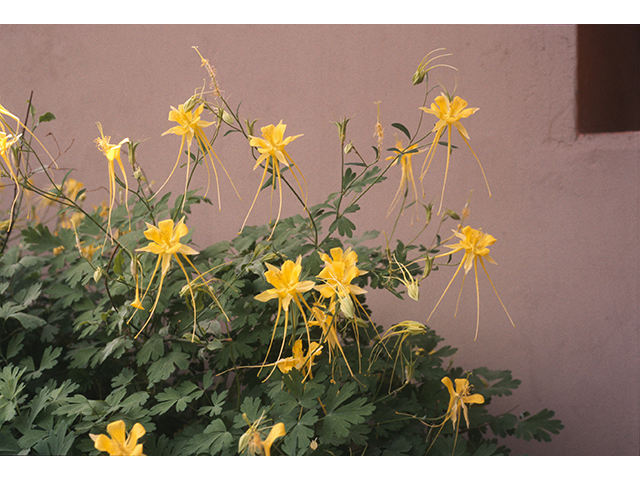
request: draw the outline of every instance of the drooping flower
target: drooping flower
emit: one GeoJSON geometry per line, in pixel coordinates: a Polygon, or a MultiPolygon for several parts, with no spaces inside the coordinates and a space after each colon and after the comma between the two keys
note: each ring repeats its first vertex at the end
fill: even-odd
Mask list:
{"type": "Polygon", "coordinates": [[[19,182],[13,167],[13,159],[11,153],[11,148],[18,140],[18,138],[11,134],[7,134],[2,123],[0,121],[0,156],[4,162],[10,178],[16,185],[16,190],[11,209],[11,215],[9,221],[10,226],[13,222],[14,207],[21,189],[19,182]]]}
{"type": "Polygon", "coordinates": [[[266,439],[262,441],[262,436],[261,431],[266,429],[258,427],[264,418],[264,413],[253,423],[249,422],[247,415],[243,413],[243,418],[250,428],[240,437],[238,450],[240,454],[246,452],[250,455],[260,455],[271,456],[271,446],[275,440],[286,435],[284,423],[280,422],[272,426],[266,439]]]}
{"type": "MultiPolygon", "coordinates": [[[[46,148],[42,143],[28,127],[19,120],[19,118],[0,105],[0,124],[5,125],[11,130],[11,127],[9,127],[4,118],[4,114],[5,115],[16,121],[16,129],[12,132],[14,137],[18,138],[22,135],[16,135],[17,130],[21,127],[30,134],[43,149],[51,159],[54,165],[58,166],[56,162],[46,148]]],[[[5,132],[4,128],[1,129],[5,132]]]]}
{"type": "Polygon", "coordinates": [[[17,137],[12,134],[5,131],[4,125],[0,121],[0,157],[2,157],[9,175],[8,175],[11,180],[19,187],[18,180],[14,171],[13,164],[13,160],[11,157],[11,147],[18,141],[18,137],[17,137]]]}
{"type": "Polygon", "coordinates": [[[467,102],[456,95],[452,102],[446,95],[442,93],[434,101],[430,108],[420,107],[423,111],[434,115],[439,119],[435,125],[432,131],[435,135],[424,162],[420,180],[422,181],[427,172],[435,153],[436,147],[445,129],[447,130],[448,145],[447,156],[443,186],[438,214],[440,213],[442,206],[448,171],[451,149],[451,135],[452,127],[456,128],[465,142],[468,146],[479,164],[489,192],[489,197],[491,194],[488,183],[480,161],[468,142],[469,136],[465,128],[460,121],[461,120],[468,117],[476,112],[479,108],[467,108],[467,102]]]}
{"type": "Polygon", "coordinates": [[[321,328],[322,332],[322,338],[321,342],[327,344],[329,348],[328,347],[329,362],[335,354],[335,349],[341,349],[337,332],[336,319],[335,315],[326,314],[323,310],[317,306],[311,308],[313,319],[308,321],[309,326],[317,326],[321,328]]]}
{"type": "Polygon", "coordinates": [[[113,144],[109,143],[111,137],[104,135],[101,123],[97,121],[97,125],[101,136],[94,141],[100,151],[104,154],[108,161],[109,189],[108,223],[107,230],[110,235],[111,229],[111,213],[114,206],[116,194],[116,178],[114,166],[114,161],[117,161],[119,167],[122,174],[125,185],[125,205],[128,213],[128,183],[127,176],[121,158],[121,148],[124,144],[129,142],[129,138],[125,138],[117,144],[113,144]]]}
{"type": "Polygon", "coordinates": [[[260,155],[255,163],[254,170],[264,161],[265,161],[263,174],[257,191],[251,206],[240,230],[242,231],[250,214],[264,183],[271,161],[273,178],[272,183],[272,192],[276,188],[275,179],[277,176],[279,196],[279,205],[278,214],[273,229],[275,229],[281,214],[282,202],[281,165],[289,168],[301,191],[306,205],[306,194],[303,190],[295,170],[296,169],[306,186],[306,181],[302,173],[285,149],[288,144],[302,135],[301,134],[284,138],[284,133],[287,126],[280,121],[277,126],[269,125],[261,128],[262,138],[258,137],[250,136],[250,146],[257,148],[260,155]]]}
{"type": "Polygon", "coordinates": [[[402,143],[398,138],[395,147],[400,153],[394,156],[390,156],[385,159],[388,161],[393,159],[393,165],[397,164],[398,160],[398,156],[401,166],[401,177],[400,184],[388,211],[387,216],[388,216],[398,203],[402,195],[407,197],[409,186],[413,189],[414,216],[417,216],[418,196],[413,173],[411,160],[414,153],[419,153],[417,144],[414,144],[405,149],[403,148],[402,143]]]}
{"type": "Polygon", "coordinates": [[[461,418],[460,411],[462,411],[468,428],[469,426],[468,408],[467,405],[472,404],[480,404],[484,403],[484,397],[479,394],[469,394],[472,386],[467,379],[455,379],[455,391],[449,377],[444,377],[441,381],[447,388],[450,395],[450,399],[446,416],[444,421],[451,419],[455,430],[457,431],[461,418]]]}
{"type": "Polygon", "coordinates": [[[294,368],[303,373],[313,379],[312,368],[315,357],[321,354],[323,347],[316,342],[311,342],[308,353],[304,352],[302,340],[299,339],[295,342],[292,350],[293,356],[279,360],[276,364],[280,371],[286,374],[293,368],[294,368]]]}
{"type": "MultiPolygon", "coordinates": [[[[215,123],[200,119],[204,108],[204,103],[196,108],[185,108],[185,103],[176,108],[172,106],[168,118],[171,121],[179,123],[163,133],[162,136],[173,133],[181,137],[181,143],[175,165],[167,179],[155,195],[157,195],[167,183],[177,168],[184,144],[187,143],[187,166],[185,182],[185,189],[182,206],[183,208],[186,199],[187,189],[190,176],[190,171],[191,153],[190,149],[194,136],[199,147],[209,159],[213,169],[216,182],[217,193],[219,208],[221,211],[221,205],[218,176],[216,167],[212,155],[213,154],[229,179],[236,193],[235,187],[226,169],[212,147],[203,130],[205,128],[215,123]]],[[[210,176],[209,174],[207,189],[205,193],[205,198],[208,192],[210,183],[210,176]]],[[[209,173],[209,165],[205,162],[208,171],[209,173]]]]}
{"type": "Polygon", "coordinates": [[[267,290],[257,295],[255,299],[262,302],[266,302],[272,299],[278,299],[278,310],[271,340],[265,361],[269,354],[275,335],[281,312],[281,309],[285,311],[283,342],[277,359],[280,359],[285,344],[288,322],[289,307],[292,301],[294,302],[302,314],[306,322],[306,318],[302,304],[304,301],[302,294],[312,289],[316,284],[312,281],[300,281],[301,265],[301,256],[299,256],[296,261],[286,260],[280,269],[268,263],[266,265],[268,270],[265,273],[265,277],[268,282],[275,287],[267,290]]]}
{"type": "Polygon", "coordinates": [[[147,223],[147,229],[144,233],[145,237],[151,242],[146,246],[135,250],[137,251],[148,252],[158,255],[157,261],[146,290],[141,300],[133,305],[136,309],[141,309],[141,303],[145,298],[154,279],[159,266],[161,266],[160,280],[156,297],[148,318],[136,337],[142,332],[152,317],[161,294],[163,282],[171,263],[172,257],[176,260],[184,274],[188,284],[194,306],[194,334],[195,332],[195,301],[191,287],[191,282],[183,264],[178,256],[179,253],[197,272],[198,271],[186,255],[194,255],[200,253],[186,245],[180,243],[180,239],[188,234],[188,229],[184,222],[184,217],[175,225],[172,219],[163,220],[158,223],[158,227],[147,223]]]}
{"type": "Polygon", "coordinates": [[[333,311],[326,312],[320,305],[316,305],[311,309],[313,319],[309,320],[308,325],[321,327],[322,332],[321,343],[327,344],[328,348],[329,362],[332,363],[333,356],[336,355],[336,350],[340,351],[347,367],[353,377],[353,374],[339,340],[336,323],[339,316],[335,314],[335,302],[333,305],[333,311]]]}
{"type": "Polygon", "coordinates": [[[137,444],[139,438],[146,434],[146,429],[139,423],[135,423],[127,437],[125,433],[125,423],[122,419],[117,421],[110,423],[107,427],[108,436],[104,434],[97,435],[89,434],[94,443],[94,447],[100,451],[109,453],[110,456],[143,456],[143,444],[137,444]]]}
{"type": "MultiPolygon", "coordinates": [[[[397,264],[402,274],[402,278],[398,277],[389,277],[394,278],[404,285],[407,289],[407,293],[409,297],[415,301],[419,301],[419,282],[421,281],[413,277],[406,266],[397,261],[394,254],[392,261],[397,264]]],[[[423,279],[426,275],[422,277],[423,279]]]]}
{"type": "MultiPolygon", "coordinates": [[[[507,310],[499,296],[484,264],[485,259],[491,263],[496,264],[489,254],[489,246],[493,245],[496,241],[494,237],[479,230],[467,226],[462,229],[463,232],[453,231],[454,235],[460,239],[459,243],[444,246],[452,250],[435,256],[434,258],[448,256],[463,250],[465,251],[464,255],[451,280],[426,321],[429,320],[455,278],[460,270],[464,266],[465,271],[462,286],[461,284],[460,294],[467,274],[473,266],[474,269],[477,297],[477,321],[476,332],[474,340],[477,339],[479,323],[479,293],[477,267],[478,260],[479,260],[496,294],[512,325],[514,325],[512,320],[507,310]]],[[[459,303],[460,293],[457,300],[459,303]]]]}
{"type": "Polygon", "coordinates": [[[377,113],[376,122],[373,135],[377,140],[377,146],[379,152],[381,149],[384,137],[384,130],[380,121],[380,101],[374,102],[377,107],[377,113]]]}
{"type": "MultiPolygon", "coordinates": [[[[383,350],[387,352],[391,357],[387,344],[392,337],[397,337],[396,342],[392,350],[396,351],[393,367],[391,371],[394,372],[399,358],[401,359],[401,369],[402,373],[406,378],[407,383],[410,379],[412,374],[412,364],[406,357],[402,349],[404,343],[407,338],[411,336],[424,334],[426,331],[426,326],[418,322],[412,321],[403,321],[391,327],[382,335],[372,351],[371,362],[375,361],[383,350]]],[[[389,387],[391,388],[391,382],[389,387]]]]}

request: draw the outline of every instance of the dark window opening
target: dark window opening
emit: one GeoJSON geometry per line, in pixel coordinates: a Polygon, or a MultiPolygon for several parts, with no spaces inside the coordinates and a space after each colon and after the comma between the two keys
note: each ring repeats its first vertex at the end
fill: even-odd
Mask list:
{"type": "Polygon", "coordinates": [[[579,133],[600,133],[609,132],[640,131],[640,25],[578,25],[577,32],[578,59],[577,80],[577,127],[579,133]]]}

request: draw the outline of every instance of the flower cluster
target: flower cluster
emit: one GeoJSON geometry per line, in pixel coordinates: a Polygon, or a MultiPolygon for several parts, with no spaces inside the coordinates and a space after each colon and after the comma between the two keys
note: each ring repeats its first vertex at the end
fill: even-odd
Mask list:
{"type": "MultiPolygon", "coordinates": [[[[468,209],[458,216],[446,207],[430,247],[419,240],[431,221],[432,204],[427,205],[424,225],[412,242],[398,241],[395,251],[389,246],[403,210],[413,207],[412,224],[418,217],[420,202],[412,163],[414,155],[426,153],[419,178],[422,183],[435,157],[438,145],[446,145],[447,154],[437,216],[443,211],[452,150],[452,132],[455,128],[477,161],[491,197],[483,167],[471,146],[464,122],[478,111],[458,96],[440,93],[427,108],[428,85],[415,132],[397,123],[390,124],[406,136],[381,156],[385,130],[377,101],[374,158],[368,159],[346,138],[347,119],[338,122],[342,168],[341,187],[318,206],[307,206],[307,183],[290,145],[303,134],[286,136],[287,123],[263,125],[260,136],[254,134],[254,122],[240,120],[238,109],[231,108],[220,91],[215,70],[194,46],[211,78],[215,104],[208,102],[203,88],[176,108],[171,105],[168,120],[175,124],[158,136],[175,135],[181,137],[177,158],[170,157],[170,173],[156,192],[152,192],[135,160],[137,144],[126,137],[114,144],[98,122],[97,148],[107,160],[108,198],[92,214],[84,209],[85,185],[69,176],[44,191],[33,185],[28,167],[20,164],[21,153],[33,151],[23,136],[30,129],[0,104],[0,165],[3,175],[16,185],[10,220],[0,225],[8,237],[18,196],[26,191],[42,194],[41,211],[60,203],[55,231],[29,231],[28,238],[45,237],[43,251],[54,252],[55,274],[68,275],[74,288],[82,281],[99,297],[100,307],[91,308],[91,299],[76,308],[72,326],[59,331],[75,332],[95,343],[76,349],[90,367],[114,360],[118,375],[110,384],[126,395],[147,379],[150,385],[116,409],[114,396],[90,405],[96,422],[81,435],[104,428],[104,419],[114,415],[103,434],[89,433],[94,449],[112,455],[143,456],[143,445],[137,442],[146,434],[154,435],[153,418],[172,410],[185,417],[196,415],[198,424],[185,425],[183,446],[198,454],[210,451],[270,456],[273,449],[296,453],[319,447],[308,433],[323,411],[322,440],[328,445],[362,419],[345,445],[356,445],[364,431],[365,418],[398,392],[435,378],[438,393],[411,393],[411,401],[392,401],[394,409],[420,398],[438,398],[434,410],[442,428],[450,421],[457,435],[462,416],[469,426],[469,406],[485,403],[484,390],[472,394],[469,379],[429,358],[428,336],[432,333],[426,326],[461,270],[465,269],[458,302],[468,273],[474,270],[477,309],[475,334],[478,338],[480,311],[478,263],[482,268],[510,321],[514,324],[487,271],[485,262],[496,264],[489,252],[497,238],[465,224],[468,209]],[[238,239],[209,248],[193,249],[186,219],[191,206],[206,198],[210,185],[210,166],[215,176],[218,210],[222,207],[218,171],[221,167],[239,198],[236,188],[213,145],[230,132],[244,137],[248,166],[262,170],[257,190],[241,226],[238,239]],[[374,324],[362,297],[376,287],[420,302],[420,285],[430,273],[454,265],[455,272],[424,322],[406,319],[385,327],[374,324]],[[379,183],[394,166],[400,165],[400,182],[386,214],[399,210],[393,230],[383,246],[370,247],[351,237],[356,226],[346,217],[359,210],[358,199],[379,183]],[[279,203],[275,221],[259,228],[245,227],[262,189],[278,190],[279,203]],[[182,163],[185,167],[184,192],[170,208],[167,195],[158,197],[182,163]],[[284,188],[299,201],[304,214],[281,221],[284,188]],[[345,404],[351,395],[371,389],[377,395],[388,382],[388,395],[365,405],[360,400],[345,404]],[[203,198],[189,188],[201,163],[209,174],[203,198]],[[460,220],[449,239],[441,240],[439,227],[448,219],[460,220]],[[221,414],[227,396],[235,395],[233,410],[221,414]],[[126,155],[138,185],[131,181],[121,155],[126,155]],[[427,364],[439,373],[414,374],[427,364]],[[76,249],[83,266],[69,265],[76,249]],[[420,133],[424,117],[436,123],[420,133]],[[345,163],[345,155],[358,155],[358,161],[345,163]],[[329,386],[317,385],[330,375],[329,386]],[[195,406],[201,397],[211,404],[195,406]],[[181,376],[198,375],[192,382],[181,376]],[[109,403],[109,410],[96,412],[109,403]]],[[[411,83],[427,83],[432,68],[451,66],[431,63],[445,55],[432,56],[435,50],[422,59],[411,83]]],[[[9,317],[32,327],[42,319],[22,312],[18,306],[9,317]]],[[[15,298],[30,304],[40,291],[40,285],[15,298]]],[[[54,292],[63,302],[75,302],[71,287],[54,292]]],[[[164,432],[148,441],[147,452],[162,446],[164,432]]],[[[381,415],[375,425],[394,423],[381,415]]],[[[394,432],[380,428],[381,437],[394,432]]],[[[426,410],[413,418],[428,418],[426,410]]],[[[15,285],[4,281],[5,291],[15,285]]],[[[47,336],[57,335],[53,325],[47,336]]]]}
{"type": "MultiPolygon", "coordinates": [[[[337,319],[335,297],[343,304],[354,301],[359,306],[356,296],[367,292],[363,289],[352,283],[357,277],[367,272],[357,269],[357,253],[349,248],[345,251],[340,247],[331,249],[331,256],[321,253],[320,257],[326,264],[317,277],[322,283],[317,285],[312,280],[300,281],[301,267],[301,256],[294,262],[286,260],[280,269],[268,263],[264,278],[276,288],[268,289],[254,298],[259,301],[264,302],[278,298],[278,310],[267,356],[268,357],[279,322],[282,310],[285,311],[283,340],[275,365],[286,374],[291,368],[303,371],[312,378],[313,357],[320,355],[323,342],[328,345],[330,360],[336,349],[341,350],[336,327],[337,319]],[[298,339],[294,344],[292,357],[281,359],[285,344],[289,317],[289,308],[292,301],[297,307],[303,319],[306,328],[309,347],[308,355],[303,354],[302,340],[298,339]],[[329,305],[324,305],[318,299],[311,308],[301,294],[313,290],[320,292],[320,298],[329,299],[329,305]],[[320,343],[310,341],[309,326],[319,326],[322,332],[320,343]],[[307,316],[306,312],[311,312],[311,317],[307,316]]],[[[341,309],[347,319],[354,320],[356,313],[351,303],[351,309],[341,309]]],[[[268,361],[266,357],[263,366],[268,361]]]]}

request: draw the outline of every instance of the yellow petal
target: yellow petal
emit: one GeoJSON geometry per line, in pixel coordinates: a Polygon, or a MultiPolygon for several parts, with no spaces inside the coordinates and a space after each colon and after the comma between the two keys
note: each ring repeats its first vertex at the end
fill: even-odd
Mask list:
{"type": "Polygon", "coordinates": [[[107,426],[107,431],[113,441],[118,443],[120,445],[124,445],[126,440],[125,429],[125,424],[123,420],[119,420],[111,423],[107,426]]]}
{"type": "Polygon", "coordinates": [[[266,456],[270,456],[270,449],[272,444],[276,439],[285,435],[286,433],[284,425],[281,421],[273,426],[267,438],[263,443],[264,450],[266,456]]]}

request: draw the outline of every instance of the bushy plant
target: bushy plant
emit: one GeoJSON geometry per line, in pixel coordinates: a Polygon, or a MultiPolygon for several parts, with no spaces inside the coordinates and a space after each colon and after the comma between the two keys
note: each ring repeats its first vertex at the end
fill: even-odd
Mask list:
{"type": "Polygon", "coordinates": [[[239,106],[233,109],[219,91],[213,68],[202,58],[211,78],[210,92],[201,91],[170,112],[169,120],[179,123],[166,132],[181,138],[176,167],[184,160],[185,188],[175,199],[161,188],[155,194],[135,156],[139,144],[126,138],[115,145],[101,130],[96,142],[107,163],[109,199],[92,211],[84,206],[84,186],[67,173],[59,184],[54,179],[57,163],[34,134],[41,123],[55,118],[50,112],[38,117],[33,106],[24,122],[0,105],[4,190],[14,192],[3,230],[0,268],[0,451],[5,454],[72,455],[100,454],[195,455],[274,454],[297,455],[501,455],[510,451],[497,440],[509,436],[548,442],[563,427],[552,411],[489,414],[491,398],[510,395],[521,383],[507,370],[461,369],[450,360],[455,351],[425,323],[431,315],[383,328],[376,324],[366,301],[366,293],[379,288],[399,298],[418,299],[421,284],[447,264],[458,272],[485,270],[494,237],[465,225],[469,212],[442,209],[446,179],[438,208],[420,203],[411,164],[412,156],[427,151],[420,177],[424,176],[437,150],[446,149],[447,166],[453,151],[451,131],[471,147],[461,120],[476,112],[462,100],[442,93],[428,109],[428,73],[438,55],[425,57],[413,78],[413,85],[425,84],[425,102],[415,129],[396,123],[390,125],[408,142],[398,141],[385,158],[379,142],[368,155],[347,140],[348,118],[336,123],[341,150],[341,189],[317,205],[307,205],[305,177],[285,148],[298,136],[285,137],[285,124],[266,126],[256,133],[254,121],[241,119],[239,106]],[[244,226],[238,236],[197,251],[189,246],[189,215],[194,205],[217,203],[191,189],[195,170],[213,171],[216,182],[233,177],[213,149],[228,134],[245,136],[261,179],[255,198],[264,190],[287,190],[301,203],[301,213],[259,226],[244,226]],[[425,220],[421,235],[410,242],[383,243],[374,231],[357,235],[353,217],[363,196],[379,187],[395,164],[402,166],[402,179],[390,211],[416,209],[425,220]],[[427,115],[438,117],[434,128],[424,132],[427,115]],[[47,185],[35,183],[34,171],[45,172],[47,185]],[[128,173],[121,156],[126,154],[132,173],[128,173]]]}

